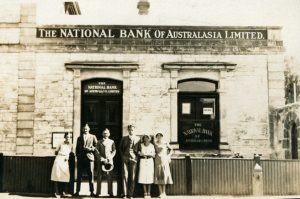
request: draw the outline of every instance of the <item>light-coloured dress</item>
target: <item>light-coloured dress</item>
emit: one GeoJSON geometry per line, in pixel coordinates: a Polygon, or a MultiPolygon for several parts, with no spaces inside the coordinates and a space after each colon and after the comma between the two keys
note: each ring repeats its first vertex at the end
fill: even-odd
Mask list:
{"type": "Polygon", "coordinates": [[[70,144],[62,143],[62,144],[58,146],[58,153],[55,159],[52,169],[51,175],[51,179],[52,181],[63,182],[69,182],[70,180],[69,164],[68,162],[70,153],[72,149],[72,145],[70,144]]]}
{"type": "Polygon", "coordinates": [[[156,154],[155,159],[155,172],[154,183],[157,184],[173,184],[172,176],[171,175],[169,163],[170,163],[170,158],[168,155],[168,150],[171,150],[171,148],[169,144],[164,142],[162,143],[155,143],[155,150],[156,154]]]}
{"type": "Polygon", "coordinates": [[[140,158],[139,167],[139,169],[138,182],[142,184],[150,184],[154,183],[154,162],[153,158],[151,158],[155,155],[155,152],[154,145],[150,143],[147,147],[143,144],[141,144],[141,150],[140,148],[141,153],[142,153],[147,156],[152,156],[152,157],[146,158],[140,158]]]}

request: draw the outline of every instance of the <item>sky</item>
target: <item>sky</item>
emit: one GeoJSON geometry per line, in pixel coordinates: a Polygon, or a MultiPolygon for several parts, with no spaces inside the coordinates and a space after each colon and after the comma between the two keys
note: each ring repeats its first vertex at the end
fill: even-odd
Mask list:
{"type": "Polygon", "coordinates": [[[300,64],[300,0],[149,0],[150,6],[148,15],[139,15],[137,7],[138,0],[76,0],[79,4],[82,14],[77,16],[64,14],[63,0],[37,0],[38,4],[37,9],[37,23],[40,25],[67,25],[72,24],[83,25],[180,25],[203,26],[282,26],[282,36],[287,56],[293,56],[300,64]]]}

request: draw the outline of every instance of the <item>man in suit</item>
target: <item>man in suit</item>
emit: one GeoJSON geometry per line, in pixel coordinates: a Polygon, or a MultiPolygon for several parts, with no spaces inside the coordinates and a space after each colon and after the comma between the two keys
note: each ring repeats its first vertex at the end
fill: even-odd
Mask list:
{"type": "Polygon", "coordinates": [[[139,141],[139,137],[135,136],[134,131],[135,127],[132,125],[128,125],[128,131],[129,135],[122,138],[120,144],[120,154],[122,158],[122,171],[123,189],[123,193],[124,199],[127,197],[131,199],[133,196],[136,181],[135,179],[136,174],[138,157],[137,154],[137,148],[139,141]]]}
{"type": "Polygon", "coordinates": [[[95,147],[97,143],[97,139],[96,136],[89,133],[90,129],[87,123],[83,128],[83,133],[78,137],[77,142],[76,148],[77,164],[77,183],[75,196],[79,196],[80,189],[81,187],[81,183],[83,171],[86,171],[88,176],[89,185],[90,193],[91,196],[95,196],[94,191],[94,184],[93,186],[94,179],[93,181],[94,175],[93,176],[94,168],[94,162],[95,158],[94,155],[95,147]]]}
{"type": "Polygon", "coordinates": [[[116,149],[114,141],[111,139],[109,139],[110,133],[109,129],[105,129],[102,134],[103,138],[99,140],[96,146],[96,154],[98,163],[97,174],[97,187],[96,196],[99,196],[101,193],[101,187],[102,177],[105,172],[106,174],[108,185],[108,193],[111,198],[113,196],[112,185],[111,170],[113,167],[113,159],[116,153],[116,149]],[[105,169],[103,172],[103,168],[105,169]]]}

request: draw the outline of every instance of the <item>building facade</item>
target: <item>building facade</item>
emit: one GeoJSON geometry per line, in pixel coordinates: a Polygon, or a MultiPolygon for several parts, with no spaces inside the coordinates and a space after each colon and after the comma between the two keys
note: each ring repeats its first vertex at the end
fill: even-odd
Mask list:
{"type": "Polygon", "coordinates": [[[162,132],[175,149],[176,154],[191,154],[197,156],[231,156],[236,152],[245,157],[252,157],[255,152],[267,158],[280,158],[272,143],[275,134],[270,117],[273,110],[284,105],[284,50],[280,27],[209,26],[155,26],[141,25],[137,26],[127,25],[37,25],[36,20],[36,5],[32,3],[3,4],[0,16],[0,77],[1,81],[0,90],[0,149],[4,154],[15,155],[29,155],[40,156],[54,154],[54,148],[63,132],[72,132],[74,143],[79,135],[81,127],[87,122],[91,127],[91,132],[99,137],[104,128],[110,128],[112,138],[118,142],[122,136],[127,134],[126,125],[135,124],[138,135],[162,132]]]}

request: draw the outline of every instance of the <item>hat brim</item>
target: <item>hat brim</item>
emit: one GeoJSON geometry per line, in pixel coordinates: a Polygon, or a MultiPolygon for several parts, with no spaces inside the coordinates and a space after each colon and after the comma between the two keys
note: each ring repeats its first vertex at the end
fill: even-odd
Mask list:
{"type": "Polygon", "coordinates": [[[163,133],[159,132],[155,134],[155,138],[156,137],[159,135],[161,135],[163,137],[164,136],[163,133]]]}
{"type": "Polygon", "coordinates": [[[150,139],[151,139],[151,136],[149,135],[143,135],[142,139],[144,139],[146,137],[150,139]]]}

